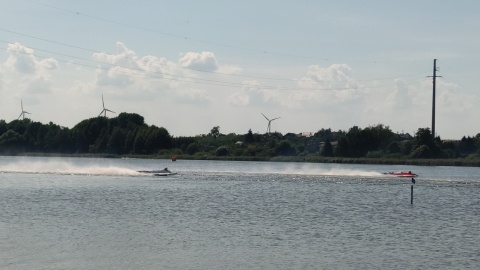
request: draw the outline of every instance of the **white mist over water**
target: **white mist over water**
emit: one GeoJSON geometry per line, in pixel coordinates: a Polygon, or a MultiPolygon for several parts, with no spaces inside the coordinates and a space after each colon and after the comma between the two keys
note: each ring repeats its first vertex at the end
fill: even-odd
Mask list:
{"type": "MultiPolygon", "coordinates": [[[[166,161],[160,160],[136,160],[114,159],[76,158],[46,158],[16,157],[14,158],[8,158],[8,162],[0,162],[0,172],[21,173],[66,174],[93,175],[113,175],[134,176],[145,175],[137,171],[141,170],[156,170],[165,168],[166,161]]],[[[233,173],[256,174],[294,175],[345,176],[380,177],[384,175],[377,171],[348,168],[337,166],[303,163],[293,163],[289,164],[285,163],[257,162],[214,162],[213,164],[224,166],[206,166],[204,161],[184,161],[167,164],[171,171],[190,174],[199,172],[204,173],[233,173]]]]}
{"type": "Polygon", "coordinates": [[[331,168],[307,168],[309,167],[300,169],[296,168],[289,168],[288,166],[279,170],[271,169],[260,170],[256,172],[250,171],[250,173],[273,174],[279,174],[283,175],[287,174],[292,175],[308,175],[331,176],[352,176],[373,177],[379,177],[384,175],[379,172],[374,171],[358,170],[353,169],[331,168]]]}
{"type": "Polygon", "coordinates": [[[73,174],[96,175],[139,175],[140,173],[132,169],[109,165],[93,164],[76,164],[66,161],[57,160],[43,161],[21,160],[13,163],[3,164],[0,165],[0,172],[23,173],[32,173],[55,174],[73,174]]]}
{"type": "Polygon", "coordinates": [[[152,170],[159,170],[168,167],[170,171],[180,174],[188,174],[221,173],[250,175],[259,174],[270,175],[327,176],[338,177],[336,176],[383,178],[384,176],[383,171],[402,170],[409,170],[412,168],[376,166],[345,165],[341,164],[270,162],[222,161],[188,160],[179,160],[174,162],[166,159],[134,159],[124,158],[118,159],[96,158],[61,157],[4,157],[0,156],[0,172],[15,173],[64,174],[93,175],[104,175],[141,176],[146,174],[137,171],[152,170]]]}
{"type": "Polygon", "coordinates": [[[384,175],[378,171],[367,170],[355,168],[346,168],[343,166],[338,166],[334,164],[304,163],[283,163],[279,166],[281,164],[275,163],[269,163],[269,165],[264,164],[260,163],[258,167],[256,166],[247,172],[254,173],[278,174],[301,175],[308,175],[312,176],[316,175],[321,176],[350,176],[373,177],[379,177],[384,175]]]}
{"type": "Polygon", "coordinates": [[[346,168],[346,166],[332,164],[310,163],[267,162],[244,162],[200,161],[181,161],[181,163],[172,164],[171,169],[180,172],[180,171],[192,173],[196,172],[213,173],[226,173],[259,174],[288,175],[328,176],[348,176],[371,177],[380,177],[384,176],[381,171],[373,170],[370,168],[346,168]],[[188,164],[177,166],[184,162],[190,163],[188,164]],[[207,164],[211,166],[204,166],[207,164]],[[213,166],[215,164],[220,166],[213,166]]]}

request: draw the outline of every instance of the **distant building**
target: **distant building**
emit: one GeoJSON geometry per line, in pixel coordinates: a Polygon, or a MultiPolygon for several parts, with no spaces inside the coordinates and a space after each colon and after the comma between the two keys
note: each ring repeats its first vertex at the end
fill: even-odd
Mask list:
{"type": "Polygon", "coordinates": [[[308,138],[309,137],[313,137],[314,135],[314,133],[312,132],[301,132],[299,133],[288,133],[284,135],[284,137],[285,139],[292,138],[304,137],[308,138]]]}
{"type": "Polygon", "coordinates": [[[312,132],[302,132],[298,134],[298,136],[303,137],[310,137],[314,136],[314,133],[312,132]]]}
{"type": "Polygon", "coordinates": [[[401,139],[406,140],[413,140],[411,139],[415,138],[408,133],[397,133],[401,139]]]}

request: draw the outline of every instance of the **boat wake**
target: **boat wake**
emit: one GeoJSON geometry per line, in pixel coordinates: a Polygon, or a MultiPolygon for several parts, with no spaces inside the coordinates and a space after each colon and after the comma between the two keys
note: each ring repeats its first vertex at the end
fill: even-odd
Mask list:
{"type": "Polygon", "coordinates": [[[354,176],[373,177],[379,177],[384,175],[380,172],[372,171],[356,170],[342,169],[331,169],[325,173],[325,175],[330,176],[354,176]]]}
{"type": "Polygon", "coordinates": [[[131,169],[114,166],[106,166],[87,164],[80,165],[64,161],[20,161],[12,164],[0,165],[0,172],[5,173],[24,173],[37,174],[61,174],[84,175],[114,175],[137,176],[141,174],[135,170],[131,169]]]}
{"type": "Polygon", "coordinates": [[[320,168],[313,166],[308,165],[298,166],[293,165],[289,166],[286,166],[280,169],[277,166],[273,167],[266,166],[264,167],[256,167],[246,171],[242,169],[236,170],[234,169],[230,170],[212,171],[209,173],[217,173],[221,172],[230,173],[261,174],[286,175],[295,175],[318,176],[332,176],[373,177],[384,177],[383,173],[376,171],[372,171],[356,169],[334,168],[320,168]]]}

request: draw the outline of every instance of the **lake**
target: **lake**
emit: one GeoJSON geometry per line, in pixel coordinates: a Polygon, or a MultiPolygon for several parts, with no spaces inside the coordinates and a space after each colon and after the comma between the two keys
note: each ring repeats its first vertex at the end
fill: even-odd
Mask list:
{"type": "Polygon", "coordinates": [[[207,161],[134,159],[59,158],[27,157],[0,157],[0,269],[307,269],[480,269],[480,198],[480,168],[330,164],[267,162],[207,161]],[[419,175],[414,186],[414,203],[410,203],[411,180],[386,176],[381,172],[410,170],[419,175]],[[140,170],[162,169],[167,167],[178,175],[158,177],[136,172],[140,170]]]}

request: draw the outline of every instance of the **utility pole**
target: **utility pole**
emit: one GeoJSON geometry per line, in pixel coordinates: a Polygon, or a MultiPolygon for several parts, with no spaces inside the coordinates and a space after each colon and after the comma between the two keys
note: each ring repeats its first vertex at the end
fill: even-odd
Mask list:
{"type": "Polygon", "coordinates": [[[437,76],[436,73],[437,69],[436,65],[437,59],[434,59],[433,72],[433,76],[427,76],[432,78],[433,88],[432,108],[432,135],[434,139],[435,137],[435,105],[436,97],[435,99],[436,89],[436,78],[439,77],[443,77],[441,76],[437,76]]]}

